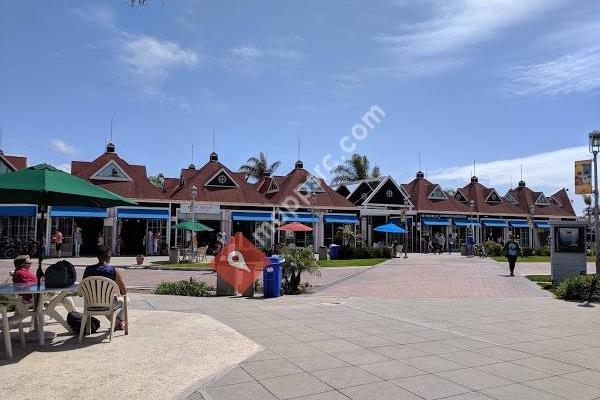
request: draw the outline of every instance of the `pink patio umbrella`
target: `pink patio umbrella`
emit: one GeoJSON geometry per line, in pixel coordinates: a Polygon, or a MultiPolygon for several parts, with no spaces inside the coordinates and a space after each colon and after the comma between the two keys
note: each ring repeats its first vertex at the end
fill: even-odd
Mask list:
{"type": "Polygon", "coordinates": [[[278,228],[281,232],[282,231],[306,232],[311,231],[314,229],[310,227],[305,225],[298,222],[292,222],[287,224],[286,224],[278,228]]]}

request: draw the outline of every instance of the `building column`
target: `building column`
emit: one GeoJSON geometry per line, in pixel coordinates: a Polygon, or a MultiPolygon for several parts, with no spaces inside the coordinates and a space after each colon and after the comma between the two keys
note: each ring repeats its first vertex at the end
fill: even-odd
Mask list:
{"type": "Polygon", "coordinates": [[[317,229],[316,236],[316,245],[315,252],[318,252],[319,247],[323,245],[324,243],[324,212],[316,212],[316,213],[318,220],[317,225],[316,223],[317,229]]]}
{"type": "Polygon", "coordinates": [[[221,213],[221,231],[226,233],[230,238],[232,233],[231,213],[229,210],[222,210],[221,213]]]}

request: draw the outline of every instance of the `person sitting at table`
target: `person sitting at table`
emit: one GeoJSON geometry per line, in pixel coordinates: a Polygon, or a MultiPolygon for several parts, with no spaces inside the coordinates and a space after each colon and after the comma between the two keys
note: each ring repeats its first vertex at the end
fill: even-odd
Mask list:
{"type": "MultiPolygon", "coordinates": [[[[37,282],[36,276],[30,269],[32,262],[28,255],[20,255],[14,259],[14,265],[15,269],[12,276],[13,283],[26,284],[32,284],[37,282]]],[[[32,297],[31,295],[23,295],[21,296],[25,301],[30,301],[32,297]]]]}
{"type": "MultiPolygon", "coordinates": [[[[107,278],[115,281],[120,291],[121,295],[125,295],[127,291],[124,281],[120,272],[114,267],[110,265],[111,253],[111,249],[106,246],[99,246],[98,251],[98,263],[87,267],[84,272],[83,279],[89,277],[98,276],[107,278]]],[[[123,316],[124,311],[123,308],[117,317],[116,330],[123,330],[125,327],[124,314],[123,316]]],[[[119,300],[115,300],[115,308],[121,307],[123,303],[119,300]]]]}

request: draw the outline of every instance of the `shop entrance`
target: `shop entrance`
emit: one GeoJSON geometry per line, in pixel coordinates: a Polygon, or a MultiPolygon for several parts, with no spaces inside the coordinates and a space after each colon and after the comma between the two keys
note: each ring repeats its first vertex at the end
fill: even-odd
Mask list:
{"type": "Polygon", "coordinates": [[[104,220],[101,218],[75,218],[74,221],[75,225],[81,229],[82,241],[80,252],[80,256],[95,256],[97,253],[97,244],[98,234],[103,232],[104,224],[104,220]]]}
{"type": "Polygon", "coordinates": [[[117,238],[117,247],[119,250],[119,255],[132,255],[145,254],[143,239],[146,232],[146,220],[140,219],[123,219],[119,221],[119,231],[117,238]]]}

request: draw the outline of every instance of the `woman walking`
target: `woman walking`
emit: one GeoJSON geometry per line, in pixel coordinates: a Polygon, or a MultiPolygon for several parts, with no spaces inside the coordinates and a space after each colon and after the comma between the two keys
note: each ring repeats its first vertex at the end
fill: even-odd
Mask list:
{"type": "Polygon", "coordinates": [[[521,247],[518,242],[514,240],[512,234],[509,234],[508,240],[505,244],[503,248],[503,253],[507,259],[509,263],[510,277],[514,276],[514,272],[516,264],[517,258],[522,255],[521,247]]]}

